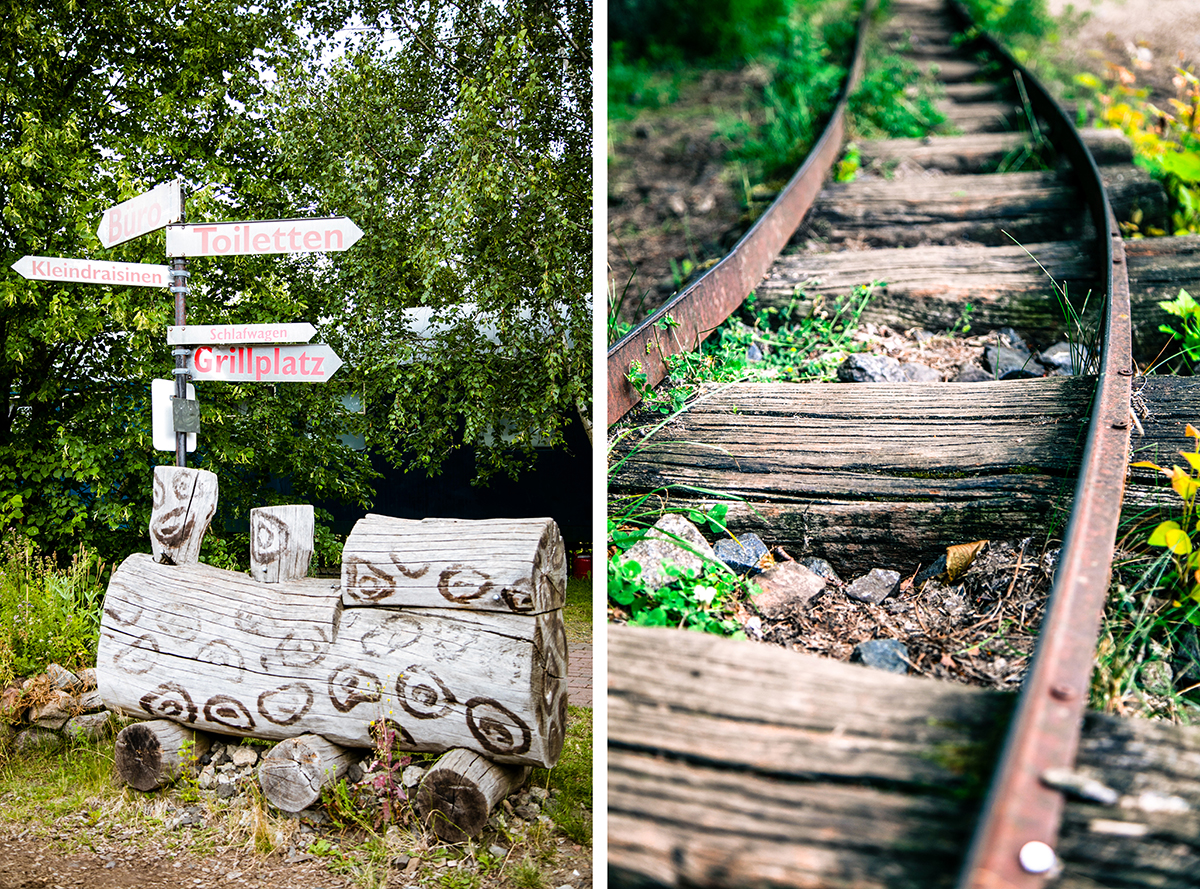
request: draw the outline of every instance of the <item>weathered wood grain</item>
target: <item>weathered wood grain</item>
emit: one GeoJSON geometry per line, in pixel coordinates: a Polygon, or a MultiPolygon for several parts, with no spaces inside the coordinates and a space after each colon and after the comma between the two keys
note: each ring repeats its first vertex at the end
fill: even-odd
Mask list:
{"type": "Polygon", "coordinates": [[[447,753],[431,767],[422,781],[415,800],[417,810],[424,823],[444,842],[457,843],[478,835],[485,826],[491,811],[497,803],[524,784],[530,773],[529,767],[496,764],[470,750],[456,749],[447,753]]]}
{"type": "Polygon", "coordinates": [[[944,99],[936,102],[936,108],[944,116],[946,124],[968,135],[1011,131],[1020,112],[1019,106],[1010,101],[982,101],[960,102],[950,99],[944,99]]]}
{"type": "MultiPolygon", "coordinates": [[[[814,889],[940,889],[954,884],[1015,698],[1010,694],[892,674],[757,644],[671,630],[608,628],[608,838],[610,887],[810,887],[814,889]]],[[[1065,869],[1055,886],[1191,886],[1200,858],[1200,729],[1088,714],[1076,768],[1119,793],[1115,807],[1069,800],[1057,851],[1065,869]],[[1117,834],[1111,823],[1122,822],[1127,835],[1117,834]]]]}
{"type": "MultiPolygon", "coordinates": [[[[889,180],[866,179],[854,182],[826,184],[797,237],[815,236],[832,246],[851,241],[877,247],[915,246],[922,243],[945,244],[966,240],[989,245],[1002,245],[1084,237],[1087,230],[1087,216],[1077,189],[1070,180],[1050,171],[889,180]]],[[[1100,171],[1117,220],[1126,221],[1136,209],[1142,212],[1143,225],[1165,225],[1166,203],[1163,187],[1143,170],[1132,165],[1106,166],[1100,171]]]]}
{"type": "Polygon", "coordinates": [[[798,554],[821,556],[841,569],[928,564],[948,544],[992,536],[996,527],[1045,528],[1065,515],[1073,491],[1075,470],[1084,440],[1093,379],[1079,377],[968,384],[745,384],[706,387],[691,408],[644,443],[622,440],[614,453],[614,461],[634,452],[610,478],[610,490],[619,495],[665,489],[672,501],[700,505],[725,500],[731,532],[751,531],[798,554]],[[699,497],[689,486],[708,492],[699,497]]]}
{"type": "Polygon", "coordinates": [[[197,563],[203,537],[215,513],[218,493],[217,476],[210,471],[172,466],[158,466],[154,468],[152,509],[149,529],[152,552],[156,560],[180,565],[197,563]]]}
{"type": "MultiPolygon", "coordinates": [[[[1089,276],[1085,244],[1078,241],[1058,241],[1016,246],[933,246],[825,253],[798,252],[781,256],[756,292],[761,306],[782,308],[794,302],[800,314],[811,310],[814,296],[830,299],[847,295],[854,286],[882,280],[887,284],[876,290],[863,315],[864,320],[902,330],[917,327],[933,330],[952,328],[970,302],[970,322],[975,333],[1010,325],[1046,345],[1062,337],[1067,328],[1054,283],[1064,288],[1071,303],[1087,324],[1095,325],[1100,305],[1100,283],[1089,276]]],[[[1134,355],[1145,364],[1159,356],[1169,339],[1158,327],[1172,320],[1158,303],[1176,296],[1180,288],[1200,291],[1200,236],[1181,236],[1128,241],[1126,254],[1130,278],[1134,355]]]]}
{"type": "Polygon", "coordinates": [[[113,574],[105,599],[96,677],[106,705],[134,715],[163,716],[219,733],[280,739],[311,732],[348,747],[370,747],[369,722],[390,717],[398,720],[408,749],[438,751],[464,746],[504,762],[553,765],[561,750],[566,717],[566,681],[558,646],[566,644],[560,610],[534,616],[444,608],[344,608],[338,583],[313,579],[262,585],[246,575],[202,565],[166,567],[139,553],[128,558],[113,574]]]}
{"type": "Polygon", "coordinates": [[[310,806],[319,799],[322,788],[344,775],[356,757],[343,747],[314,734],[307,734],[283,740],[266,753],[259,765],[257,778],[266,800],[285,812],[298,812],[310,806]]]}
{"type": "MultiPolygon", "coordinates": [[[[1006,158],[1014,156],[1030,138],[1027,133],[983,133],[966,136],[941,136],[865,141],[858,143],[861,161],[865,168],[875,163],[886,169],[888,165],[907,160],[927,169],[936,169],[955,174],[991,172],[1006,158]]],[[[1132,164],[1132,145],[1123,132],[1113,129],[1085,129],[1080,134],[1099,165],[1132,164]]],[[[996,89],[995,84],[963,84],[945,88],[949,94],[961,101],[988,98],[996,89]]]]}
{"type": "Polygon", "coordinates": [[[271,583],[300,579],[307,575],[313,552],[314,525],[314,508],[310,505],[286,505],[282,506],[253,508],[250,515],[250,573],[258,581],[271,583]]]}
{"type": "Polygon", "coordinates": [[[356,524],[344,547],[342,578],[344,602],[348,606],[373,605],[437,607],[452,607],[531,614],[560,609],[565,601],[566,567],[565,547],[557,526],[552,519],[504,519],[486,520],[426,519],[418,521],[370,515],[356,524]]]}
{"type": "Polygon", "coordinates": [[[206,733],[193,730],[169,720],[160,719],[140,722],[127,726],[118,733],[115,743],[114,768],[118,778],[138,790],[147,791],[169,784],[193,767],[196,760],[208,750],[211,744],[211,737],[206,733]]]}

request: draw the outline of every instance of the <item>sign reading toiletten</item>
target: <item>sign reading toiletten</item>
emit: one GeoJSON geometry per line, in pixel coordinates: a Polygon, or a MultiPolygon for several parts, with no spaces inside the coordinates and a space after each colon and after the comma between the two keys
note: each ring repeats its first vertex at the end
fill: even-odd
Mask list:
{"type": "Polygon", "coordinates": [[[222,256],[309,252],[345,251],[362,237],[363,231],[347,217],[329,217],[276,220],[191,224],[168,227],[166,235],[166,253],[168,257],[222,256]]]}

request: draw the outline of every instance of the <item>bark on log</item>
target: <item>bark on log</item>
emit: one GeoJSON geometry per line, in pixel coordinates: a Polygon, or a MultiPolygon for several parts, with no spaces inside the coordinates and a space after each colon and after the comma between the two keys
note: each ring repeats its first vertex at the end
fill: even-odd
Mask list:
{"type": "Polygon", "coordinates": [[[152,552],[156,561],[166,561],[177,566],[197,563],[203,537],[216,510],[218,487],[216,475],[210,471],[169,466],[156,466],[153,477],[153,504],[149,528],[152,552]]]}
{"type": "Polygon", "coordinates": [[[247,575],[202,565],[175,567],[155,564],[148,555],[134,554],[114,572],[105,599],[97,666],[98,686],[107,706],[140,716],[162,716],[219,733],[280,739],[312,732],[344,746],[371,747],[368,723],[394,709],[407,749],[433,752],[466,746],[498,760],[552,767],[561,751],[566,720],[566,642],[560,609],[532,615],[445,608],[344,608],[338,582],[314,578],[263,585],[247,575]]]}
{"type": "Polygon", "coordinates": [[[529,767],[500,765],[468,750],[456,749],[447,753],[428,771],[421,784],[416,797],[417,810],[424,822],[443,842],[456,843],[478,835],[485,825],[491,811],[499,801],[524,784],[530,773],[529,767]]]}
{"type": "MultiPolygon", "coordinates": [[[[1030,140],[1027,133],[987,133],[968,136],[946,136],[868,141],[859,143],[861,161],[864,168],[886,167],[901,161],[908,161],[927,169],[938,169],[951,174],[993,172],[1005,158],[1013,156],[1030,140]]],[[[1132,164],[1132,145],[1123,132],[1115,129],[1085,129],[1079,133],[1099,165],[1132,164]]],[[[960,102],[965,91],[995,90],[990,84],[965,84],[955,90],[960,102]]],[[[986,98],[982,93],[970,98],[986,98]]]]}
{"type": "MultiPolygon", "coordinates": [[[[935,889],[954,885],[1014,700],[1013,695],[908,676],[899,676],[761,645],[675,631],[609,627],[608,733],[609,886],[818,887],[829,889],[935,889]]],[[[1076,769],[1118,791],[1119,803],[1110,807],[1069,799],[1057,852],[1066,869],[1056,886],[1191,886],[1200,857],[1200,729],[1088,714],[1076,769]]]]}
{"type": "MultiPolygon", "coordinates": [[[[923,243],[946,244],[962,239],[989,245],[1005,245],[1068,238],[1086,238],[1090,224],[1076,186],[1068,179],[1050,171],[892,180],[871,180],[828,184],[821,192],[797,237],[815,236],[833,245],[851,241],[877,247],[916,246],[923,243]]],[[[1138,167],[1124,165],[1101,168],[1101,176],[1118,221],[1128,220],[1136,209],[1142,211],[1142,225],[1166,225],[1166,197],[1161,185],[1138,167]]]]}
{"type": "Polygon", "coordinates": [[[165,719],[134,723],[121,730],[116,737],[114,766],[119,778],[137,790],[148,791],[172,782],[186,770],[193,768],[195,761],[207,751],[211,743],[210,736],[165,719]]]}
{"type": "Polygon", "coordinates": [[[306,734],[298,737],[286,739],[275,746],[264,756],[259,766],[258,775],[260,786],[267,800],[285,812],[298,812],[310,806],[319,799],[322,787],[335,781],[346,773],[355,758],[346,748],[313,734],[306,734]]]}
{"type": "MultiPolygon", "coordinates": [[[[634,494],[666,488],[684,492],[688,486],[718,494],[687,501],[698,506],[724,496],[742,499],[730,505],[727,519],[732,533],[754,532],[794,552],[825,558],[841,571],[860,567],[865,554],[876,564],[928,565],[948,544],[992,536],[995,527],[1044,528],[1068,511],[1094,380],[1078,377],[966,384],[742,384],[704,387],[691,408],[655,434],[654,443],[629,457],[609,481],[612,492],[634,494]]],[[[618,446],[614,459],[624,457],[637,444],[627,439],[618,446]]]]}
{"type": "Polygon", "coordinates": [[[558,527],[551,519],[502,519],[488,520],[426,519],[418,521],[369,515],[356,524],[343,549],[342,593],[346,606],[379,605],[463,608],[523,614],[536,614],[562,608],[565,600],[566,566],[565,549],[558,527]]]}
{"type": "Polygon", "coordinates": [[[252,509],[250,516],[250,574],[261,582],[273,583],[301,579],[307,575],[313,552],[314,510],[311,505],[287,505],[252,509]]]}

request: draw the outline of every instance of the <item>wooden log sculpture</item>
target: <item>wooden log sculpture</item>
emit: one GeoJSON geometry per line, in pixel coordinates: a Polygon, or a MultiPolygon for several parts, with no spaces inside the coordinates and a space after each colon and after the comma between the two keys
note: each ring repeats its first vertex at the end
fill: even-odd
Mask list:
{"type": "Polygon", "coordinates": [[[395,720],[406,750],[440,752],[462,746],[500,762],[553,767],[561,752],[566,721],[566,637],[561,615],[566,578],[564,543],[553,520],[428,520],[412,522],[369,516],[352,533],[343,557],[343,576],[352,582],[345,591],[335,580],[301,579],[265,584],[243,574],[202,565],[162,565],[143,553],[130,556],[115,570],[104,601],[96,678],[108,707],[139,716],[163,717],[216,733],[282,739],[312,732],[347,747],[372,747],[369,723],[380,719],[395,720]],[[397,536],[387,544],[376,530],[391,528],[397,536]],[[361,542],[375,540],[374,551],[361,542]]]}
{"type": "Polygon", "coordinates": [[[485,825],[493,806],[529,779],[529,767],[507,766],[494,763],[469,750],[455,749],[444,755],[427,773],[421,784],[416,797],[417,810],[424,822],[443,842],[456,843],[478,835],[485,825]]]}
{"type": "Polygon", "coordinates": [[[288,505],[252,509],[250,521],[250,573],[256,580],[269,583],[300,579],[307,575],[313,551],[314,523],[314,508],[310,505],[288,505]]]}
{"type": "Polygon", "coordinates": [[[193,767],[194,762],[209,749],[212,740],[208,734],[190,729],[170,720],[161,719],[135,723],[121,730],[116,738],[114,767],[121,780],[139,790],[148,791],[172,782],[185,771],[193,767]]]}
{"type": "Polygon", "coordinates": [[[217,476],[210,471],[170,466],[156,466],[153,477],[153,503],[149,529],[153,556],[156,561],[179,565],[193,564],[197,562],[203,537],[216,510],[218,491],[217,476]]]}
{"type": "Polygon", "coordinates": [[[317,735],[309,734],[281,741],[264,756],[258,771],[259,783],[267,800],[285,812],[299,812],[316,802],[323,787],[344,775],[354,760],[348,750],[317,735]]]}

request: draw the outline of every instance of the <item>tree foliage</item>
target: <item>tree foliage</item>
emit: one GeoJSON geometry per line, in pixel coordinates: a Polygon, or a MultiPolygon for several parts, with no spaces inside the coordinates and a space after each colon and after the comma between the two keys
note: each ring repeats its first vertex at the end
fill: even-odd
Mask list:
{"type": "Polygon", "coordinates": [[[434,472],[453,449],[475,448],[479,481],[500,470],[513,476],[532,459],[534,442],[562,443],[564,426],[577,411],[590,412],[591,6],[578,0],[552,2],[394,7],[388,32],[374,32],[317,81],[299,74],[281,95],[278,138],[286,167],[304,176],[289,181],[289,201],[322,212],[343,212],[359,221],[367,235],[353,254],[305,263],[311,291],[349,294],[337,341],[359,372],[370,410],[369,441],[398,465],[434,472]]]}
{"type": "MultiPolygon", "coordinates": [[[[276,256],[192,260],[188,323],[311,320],[348,362],[328,386],[201,383],[201,445],[188,464],[217,470],[221,487],[219,524],[246,518],[250,507],[285,500],[370,502],[373,473],[367,456],[340,443],[343,432],[364,434],[393,454],[434,469],[448,450],[463,444],[462,405],[531,396],[530,412],[490,405],[479,416],[511,416],[518,424],[552,406],[557,412],[544,422],[551,435],[563,422],[562,407],[589,384],[578,352],[552,345],[567,327],[532,336],[567,275],[586,264],[586,250],[555,228],[556,214],[575,213],[576,204],[522,205],[521,212],[471,227],[470,215],[494,211],[504,198],[469,197],[472,156],[519,151],[512,178],[553,182],[555,163],[582,143],[549,139],[550,158],[512,134],[488,141],[486,114],[504,114],[506,82],[538,103],[542,60],[507,76],[502,67],[540,52],[536,29],[521,35],[509,8],[422,6],[405,11],[363,0],[143,3],[23,0],[0,23],[0,322],[0,529],[15,526],[52,548],[82,537],[111,557],[144,547],[152,466],[171,459],[150,449],[149,380],[170,375],[171,357],[164,340],[172,305],[167,291],[24,280],[6,268],[23,255],[71,256],[162,263],[161,232],[104,251],[94,235],[103,209],[170,178],[182,178],[190,220],[269,218],[325,213],[352,216],[368,234],[347,255],[290,260],[276,256]],[[512,305],[499,310],[506,325],[523,328],[507,361],[483,361],[476,326],[458,323],[432,362],[415,361],[422,346],[400,332],[404,309],[415,304],[452,305],[469,291],[482,305],[494,290],[529,296],[533,321],[521,321],[512,305]],[[373,60],[354,50],[326,76],[317,61],[352,15],[379,54],[373,60]],[[500,255],[515,235],[521,237],[522,276],[490,266],[476,251],[500,255]],[[425,54],[386,51],[389,29],[398,25],[405,50],[419,32],[438,51],[425,54]],[[337,102],[357,111],[361,144],[340,138],[352,129],[332,114],[337,102]],[[440,197],[439,213],[453,207],[450,239],[437,218],[410,212],[440,197]],[[477,23],[471,41],[456,40],[446,24],[461,19],[477,23]],[[360,416],[345,407],[347,394],[365,395],[372,412],[360,416]],[[516,370],[523,363],[538,365],[528,383],[516,370]],[[530,268],[541,271],[540,288],[526,286],[530,268]],[[410,116],[397,98],[426,111],[410,116]],[[470,277],[488,267],[485,288],[470,277]],[[534,362],[528,340],[540,341],[534,362]],[[335,127],[318,136],[318,121],[335,127]],[[439,353],[461,349],[456,361],[439,353]]],[[[590,59],[587,31],[568,16],[538,8],[527,15],[545,31],[582,35],[581,51],[590,59]]],[[[582,325],[578,286],[567,314],[574,331],[582,325]]],[[[521,462],[506,450],[489,465],[511,469],[521,462]]],[[[542,124],[557,120],[561,108],[546,108],[542,124]]]]}

